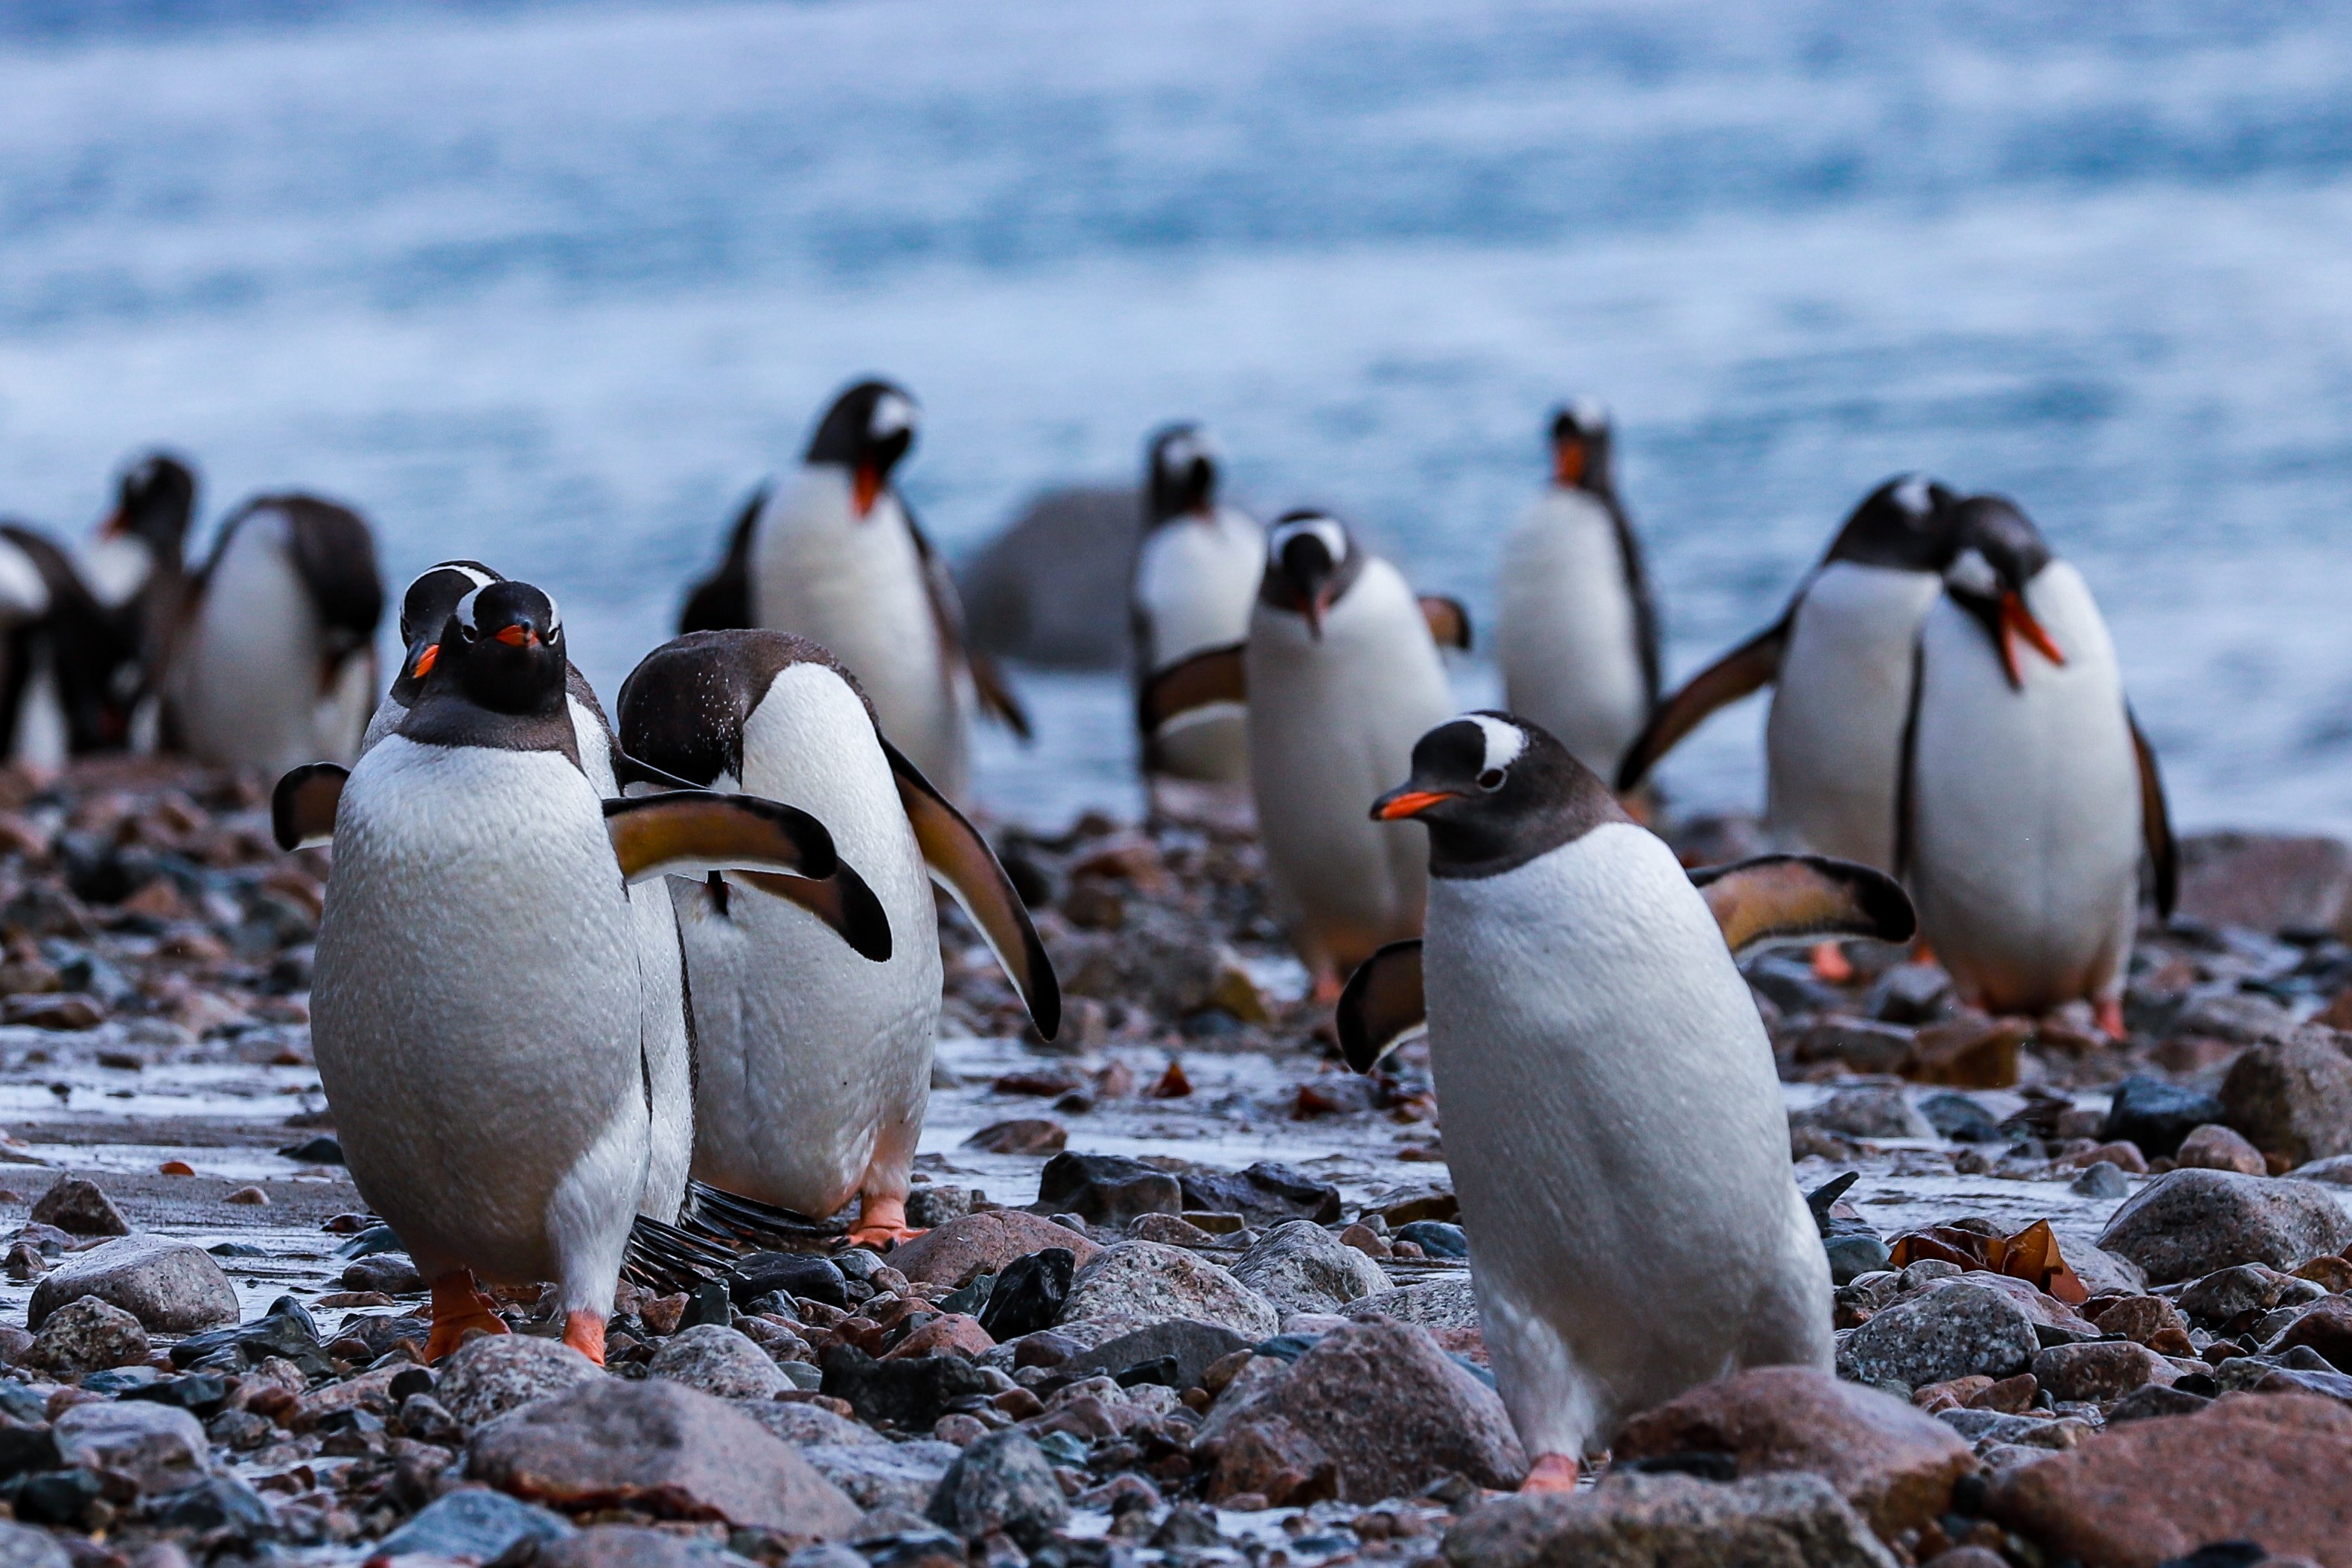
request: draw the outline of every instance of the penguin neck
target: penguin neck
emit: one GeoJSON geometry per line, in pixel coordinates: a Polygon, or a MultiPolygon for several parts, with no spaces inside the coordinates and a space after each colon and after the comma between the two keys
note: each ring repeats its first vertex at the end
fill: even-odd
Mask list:
{"type": "Polygon", "coordinates": [[[1633,823],[1610,793],[1594,783],[1587,789],[1570,789],[1540,800],[1465,813],[1454,819],[1425,818],[1430,836],[1429,873],[1435,878],[1466,880],[1486,879],[1510,872],[1609,823],[1633,823]]]}
{"type": "Polygon", "coordinates": [[[396,732],[416,743],[447,747],[482,747],[509,751],[561,752],[578,768],[582,763],[577,737],[562,686],[551,689],[544,701],[523,712],[499,711],[474,701],[449,682],[429,679],[398,726],[396,732]]]}

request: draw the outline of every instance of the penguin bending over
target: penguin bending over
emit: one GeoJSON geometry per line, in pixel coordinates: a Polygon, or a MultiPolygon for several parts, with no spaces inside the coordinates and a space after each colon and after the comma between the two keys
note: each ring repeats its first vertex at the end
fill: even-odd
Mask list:
{"type": "Polygon", "coordinates": [[[777,497],[761,491],[738,518],[725,563],[690,595],[680,631],[759,626],[798,634],[828,647],[858,676],[887,732],[947,795],[960,799],[968,784],[968,709],[976,701],[1026,740],[1029,721],[992,660],[969,647],[953,581],[890,478],[914,442],[919,413],[911,396],[890,383],[869,379],[843,391],[819,423],[794,480],[777,497]]]}
{"type": "Polygon", "coordinates": [[[1202,653],[1159,674],[1141,695],[1139,721],[1146,734],[1159,735],[1172,718],[1210,702],[1246,701],[1252,788],[1269,878],[1290,919],[1293,942],[1324,1003],[1337,995],[1342,975],[1382,944],[1419,931],[1426,881],[1421,847],[1401,828],[1367,822],[1353,804],[1406,765],[1415,737],[1454,710],[1436,632],[1466,647],[1467,616],[1448,599],[1417,600],[1396,568],[1357,545],[1341,521],[1319,511],[1288,512],[1270,529],[1259,595],[1244,645],[1202,653]]]}
{"type": "Polygon", "coordinates": [[[1387,947],[1351,979],[1337,1013],[1343,1047],[1360,1071],[1424,1021],[1471,1251],[1471,1270],[1498,1386],[1533,1466],[1528,1489],[1566,1489],[1584,1451],[1611,1443],[1625,1418],[1696,1385],[1757,1364],[1831,1364],[1832,1279],[1816,1226],[1790,1173],[1787,1118],[1769,1043],[1732,950],[1764,941],[1837,931],[1901,942],[1914,928],[1909,901],[1883,872],[1820,858],[1775,857],[1686,875],[1666,845],[1629,818],[1604,785],[1544,730],[1507,714],[1481,712],[1439,725],[1413,747],[1411,778],[1372,805],[1374,819],[1426,825],[1431,883],[1426,938],[1387,947]]]}
{"type": "Polygon", "coordinates": [[[171,730],[184,751],[219,766],[283,771],[320,757],[346,763],[355,759],[376,700],[374,636],[384,599],[371,530],[357,512],[306,495],[257,497],[227,521],[210,558],[190,584],[164,681],[171,730]]]}
{"type": "Polygon", "coordinates": [[[698,1045],[695,1174],[713,1185],[807,1215],[831,1215],[856,1195],[864,1200],[853,1237],[869,1243],[911,1237],[903,1208],[929,1093],[942,980],[933,878],[955,897],[1004,968],[1045,1038],[1058,1029],[1058,982],[1023,904],[986,842],[880,731],[873,706],[851,672],[815,642],[777,631],[738,629],[688,634],[653,651],[625,681],[617,706],[625,751],[698,786],[790,798],[820,814],[862,876],[888,936],[878,951],[845,952],[826,925],[839,917],[817,905],[829,884],[739,872],[672,886],[684,940],[698,1045]]]}
{"type": "Polygon", "coordinates": [[[1505,545],[1497,646],[1507,706],[1549,730],[1588,767],[1608,779],[1658,702],[1660,670],[1658,620],[1638,538],[1616,490],[1612,426],[1606,408],[1584,398],[1556,412],[1551,429],[1553,482],[1505,545]]]}
{"type": "Polygon", "coordinates": [[[2011,500],[1979,495],[1958,504],[1963,550],[1919,635],[1915,704],[1906,756],[1901,867],[1917,900],[1923,931],[1965,1000],[1990,1011],[2042,1014],[2080,997],[2093,1002],[2103,1032],[2124,1035],[2121,996],[2137,926],[2142,852],[2151,861],[2158,917],[2169,918],[2177,879],[2177,854],[2155,755],[2129,711],[2111,637],[2086,584],[2011,500]]]}
{"type": "MultiPolygon", "coordinates": [[[[1145,536],[1137,558],[1131,595],[1131,622],[1139,690],[1161,672],[1196,653],[1238,644],[1244,638],[1265,563],[1265,531],[1254,519],[1216,499],[1219,477],[1215,450],[1197,426],[1179,424],[1156,434],[1147,454],[1145,536]]],[[[1176,717],[1156,733],[1141,737],[1145,773],[1212,783],[1237,783],[1247,777],[1246,721],[1241,708],[1213,703],[1176,717]]]]}
{"type": "Polygon", "coordinates": [[[447,1352],[469,1328],[502,1329],[474,1280],[558,1282],[568,1343],[601,1363],[604,1322],[647,1171],[651,1111],[631,882],[741,865],[789,875],[833,877],[842,869],[824,826],[804,812],[762,800],[695,793],[637,800],[600,800],[586,773],[564,697],[566,662],[561,621],[547,596],[524,583],[497,583],[465,596],[448,620],[433,668],[398,728],[359,760],[341,790],[318,948],[312,1037],[351,1170],[365,1198],[396,1230],[434,1291],[429,1358],[447,1352]]]}

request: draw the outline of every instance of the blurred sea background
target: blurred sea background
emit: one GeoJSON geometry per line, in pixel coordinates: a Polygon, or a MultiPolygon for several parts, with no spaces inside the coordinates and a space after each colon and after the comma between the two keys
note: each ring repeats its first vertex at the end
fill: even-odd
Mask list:
{"type": "MultiPolygon", "coordinates": [[[[2258,1],[1914,5],[1322,0],[614,5],[332,0],[6,0],[0,11],[0,511],[78,534],[104,512],[117,466],[158,443],[199,463],[205,524],[257,489],[310,488],[358,504],[377,526],[394,585],[435,558],[476,554],[557,595],[580,661],[604,693],[663,636],[745,491],[791,463],[838,385],[870,370],[902,379],[927,410],[903,488],[950,553],[968,554],[1044,485],[1133,479],[1147,430],[1180,416],[1213,426],[1239,498],[1265,514],[1308,500],[1339,508],[1426,589],[1490,610],[1501,538],[1542,478],[1545,413],[1566,395],[1601,395],[1618,416],[1624,493],[1647,536],[1677,678],[1770,619],[1854,499],[1906,468],[2017,496],[2099,594],[2184,825],[2352,826],[2352,10],[2258,1]]],[[[1033,752],[989,742],[980,787],[999,810],[1050,825],[1084,805],[1133,807],[1122,679],[1023,672],[1042,731],[1033,752]]],[[[1751,806],[1760,795],[1758,702],[1687,742],[1664,776],[1684,806],[1751,806]]]]}

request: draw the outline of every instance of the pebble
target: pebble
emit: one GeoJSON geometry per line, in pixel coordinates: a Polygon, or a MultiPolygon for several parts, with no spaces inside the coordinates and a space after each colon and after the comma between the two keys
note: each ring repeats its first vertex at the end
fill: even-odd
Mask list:
{"type": "Polygon", "coordinates": [[[2255,1177],[2269,1173],[2263,1153],[2232,1128],[2216,1123],[2207,1123],[2193,1129],[2182,1142],[2174,1160],[2179,1167],[2230,1171],[2255,1177]]]}
{"type": "Polygon", "coordinates": [[[992,1210],[954,1220],[899,1247],[892,1254],[894,1266],[911,1281],[957,1287],[980,1273],[998,1273],[1016,1258],[1053,1247],[1071,1250],[1080,1268],[1103,1251],[1097,1243],[1043,1216],[1016,1210],[992,1210]]]}
{"type": "Polygon", "coordinates": [[[2098,1200],[2119,1199],[2129,1192],[2129,1182],[2120,1168],[2112,1161],[2101,1160],[2087,1165],[2069,1185],[2069,1191],[2077,1195],[2098,1200]]]}
{"type": "Polygon", "coordinates": [[[1392,1283],[1378,1263],[1312,1221],[1295,1219],[1272,1227],[1232,1267],[1233,1277],[1286,1312],[1336,1313],[1355,1300],[1392,1289],[1392,1283]]]}
{"type": "Polygon", "coordinates": [[[1292,1219],[1305,1219],[1327,1226],[1339,1220],[1343,1205],[1338,1188],[1276,1162],[1258,1161],[1236,1173],[1196,1166],[1181,1173],[1180,1185],[1184,1211],[1238,1215],[1247,1226],[1267,1226],[1292,1219]]]}
{"type": "Polygon", "coordinates": [[[1213,1364],[1252,1343],[1247,1338],[1221,1324],[1176,1317],[1116,1336],[1092,1348],[1076,1352],[1058,1364],[1062,1373],[1076,1378],[1107,1373],[1116,1375],[1146,1363],[1172,1362],[1173,1387],[1189,1388],[1200,1385],[1213,1364]]]}
{"type": "Polygon", "coordinates": [[[1180,1215],[1185,1205],[1178,1177],[1129,1156],[1064,1152],[1048,1161],[1040,1176],[1037,1213],[1072,1213],[1090,1223],[1121,1227],[1139,1214],[1153,1212],[1180,1215]]]}
{"type": "Polygon", "coordinates": [[[28,1366],[68,1376],[145,1362],[150,1350],[146,1331],[134,1315],[92,1296],[83,1296],[49,1311],[24,1359],[28,1366]]]}
{"type": "Polygon", "coordinates": [[[979,1315],[978,1327],[992,1341],[1009,1340],[1052,1326],[1062,1315],[1069,1300],[1076,1261],[1076,1252],[1066,1246],[1051,1246],[1010,1261],[1000,1272],[979,1315]]]}
{"type": "Polygon", "coordinates": [[[33,1224],[50,1226],[75,1236],[121,1237],[131,1234],[131,1225],[97,1184],[80,1176],[62,1175],[34,1204],[28,1217],[33,1224]]]}
{"type": "Polygon", "coordinates": [[[1996,1119],[1980,1102],[1966,1095],[1949,1090],[1923,1097],[1916,1108],[1938,1135],[1957,1142],[1979,1143],[1998,1142],[2002,1138],[1996,1119]]]}
{"type": "Polygon", "coordinates": [[[61,1461],[122,1479],[142,1494],[168,1492],[194,1484],[210,1468],[208,1439],[202,1425],[188,1411],[153,1403],[100,1401],[73,1405],[56,1417],[51,1433],[61,1461]]]}
{"type": "Polygon", "coordinates": [[[1936,1130],[1898,1089],[1890,1087],[1866,1087],[1840,1090],[1817,1106],[1791,1114],[1792,1122],[1853,1137],[1933,1139],[1936,1130]]]}
{"type": "Polygon", "coordinates": [[[998,1154],[1030,1155],[1057,1153],[1067,1147],[1067,1128],[1047,1118],[1018,1118],[994,1122],[968,1136],[961,1146],[979,1152],[998,1154]]]}
{"type": "Polygon", "coordinates": [[[214,1258],[198,1245],[159,1236],[141,1234],[121,1237],[67,1258],[36,1285],[28,1307],[28,1324],[37,1331],[49,1315],[68,1302],[85,1296],[94,1297],[131,1313],[151,1332],[186,1333],[236,1321],[240,1309],[235,1289],[214,1258]]]}
{"type": "Polygon", "coordinates": [[[647,1365],[647,1376],[670,1381],[724,1399],[770,1398],[792,1385],[767,1352],[743,1333],[731,1328],[706,1324],[682,1330],[663,1342],[647,1365]]]}
{"type": "Polygon", "coordinates": [[[492,1563],[525,1541],[544,1543],[564,1540],[577,1533],[571,1522],[559,1514],[492,1490],[456,1490],[432,1502],[381,1542],[376,1551],[390,1558],[412,1554],[479,1563],[492,1563]]]}
{"type": "MultiPolygon", "coordinates": [[[[835,1308],[849,1307],[845,1277],[835,1263],[820,1257],[763,1250],[740,1258],[729,1278],[730,1300],[739,1306],[779,1291],[790,1298],[813,1300],[835,1308]]],[[[904,1249],[893,1258],[905,1258],[904,1249]]]]}
{"type": "Polygon", "coordinates": [[[997,1391],[989,1373],[959,1356],[944,1355],[878,1361],[850,1345],[835,1343],[819,1352],[823,1393],[845,1402],[862,1419],[911,1432],[929,1431],[950,1402],[973,1394],[992,1394],[997,1391]]]}
{"type": "Polygon", "coordinates": [[[2057,1401],[2106,1403],[2149,1384],[2170,1385],[2180,1374],[2167,1358],[2144,1345],[2125,1341],[2056,1345],[2041,1351],[2032,1360],[2032,1376],[2057,1401]]]}
{"type": "Polygon", "coordinates": [[[1978,1374],[2000,1379],[2026,1371],[2040,1346],[2032,1317],[2018,1302],[1967,1276],[1932,1282],[1925,1290],[1881,1310],[1843,1339],[1836,1356],[1838,1375],[1868,1384],[1897,1384],[1908,1388],[1978,1374]]]}
{"type": "Polygon", "coordinates": [[[1234,1427],[1220,1442],[1207,1492],[1208,1501],[1230,1505],[1244,1496],[1259,1500],[1259,1506],[1299,1507],[1338,1496],[1338,1462],[1317,1442],[1281,1415],[1265,1414],[1234,1427]]]}
{"type": "MultiPolygon", "coordinates": [[[[802,1446],[797,1453],[862,1510],[889,1507],[918,1512],[925,1510],[960,1452],[959,1445],[928,1438],[897,1443],[802,1446]]],[[[950,1416],[943,1421],[969,1418],[950,1416]]]]}
{"type": "Polygon", "coordinates": [[[557,1341],[527,1335],[508,1334],[480,1337],[462,1346],[438,1365],[435,1396],[465,1428],[473,1429],[523,1405],[603,1380],[603,1375],[586,1357],[557,1341]]]}
{"type": "Polygon", "coordinates": [[[961,1451],[939,1482],[926,1512],[931,1521],[968,1541],[1000,1532],[1024,1547],[1034,1551],[1068,1518],[1068,1504],[1050,1461],[1027,1432],[1013,1429],[991,1434],[961,1451]]]}
{"type": "Polygon", "coordinates": [[[2177,1170],[2149,1182],[2116,1211],[2096,1244],[2141,1268],[2154,1284],[2176,1282],[2248,1261],[2289,1268],[2322,1253],[2338,1252],[2352,1242],[2352,1219],[2322,1184],[2209,1170],[2177,1170]]]}
{"type": "Polygon", "coordinates": [[[1280,1313],[1273,1303],[1218,1265],[1191,1252],[1150,1242],[1122,1240],[1078,1269],[1061,1319],[1063,1325],[1089,1319],[1132,1320],[1142,1322],[1181,1318],[1221,1324],[1250,1339],[1265,1339],[1279,1331],[1280,1313]]]}

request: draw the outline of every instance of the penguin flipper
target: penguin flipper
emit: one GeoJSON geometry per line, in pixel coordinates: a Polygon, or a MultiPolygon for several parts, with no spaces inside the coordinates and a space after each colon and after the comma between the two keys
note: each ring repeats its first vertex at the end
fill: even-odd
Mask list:
{"type": "Polygon", "coordinates": [[[1344,987],[1335,1008],[1335,1021],[1346,1065],[1360,1073],[1370,1073],[1391,1049],[1426,1026],[1422,939],[1410,939],[1384,944],[1355,970],[1344,987]]]}
{"type": "Polygon", "coordinates": [[[1734,954],[1761,942],[1846,936],[1895,942],[1907,942],[1916,931],[1916,911],[1899,882],[1874,868],[1822,856],[1775,854],[1693,871],[1689,879],[1701,892],[1734,954]]]}
{"type": "Polygon", "coordinates": [[[1202,651],[1154,673],[1145,680],[1139,696],[1138,726],[1146,738],[1154,734],[1171,720],[1189,710],[1218,702],[1245,702],[1247,694],[1243,644],[1238,643],[1202,651]]]}
{"type": "Polygon", "coordinates": [[[1750,694],[1774,679],[1790,635],[1791,617],[1787,616],[1727,654],[1696,676],[1657,708],[1621,763],[1615,788],[1622,795],[1639,786],[1648,773],[1677,742],[1717,710],[1750,694]]]}
{"type": "Polygon", "coordinates": [[[769,498],[771,486],[764,479],[747,499],[731,528],[727,555],[714,573],[693,588],[680,614],[678,634],[746,627],[752,624],[751,599],[751,555],[757,521],[769,498]]]}
{"type": "Polygon", "coordinates": [[[987,655],[972,649],[967,658],[974,681],[976,697],[982,710],[1008,728],[1024,743],[1034,740],[1031,721],[996,661],[987,655]]]}
{"type": "Polygon", "coordinates": [[[2137,763],[2144,846],[2153,866],[2155,903],[2160,921],[2169,921],[2175,906],[2179,872],[2179,848],[2168,816],[2168,808],[2156,753],[2126,704],[2126,715],[2137,763]]]}
{"type": "Polygon", "coordinates": [[[350,770],[332,763],[320,763],[300,766],[284,774],[273,789],[271,806],[273,836],[282,850],[319,847],[332,842],[341,796],[350,770]]]}
{"type": "Polygon", "coordinates": [[[1472,623],[1466,607],[1457,599],[1443,595],[1422,595],[1417,602],[1433,639],[1441,646],[1468,652],[1472,647],[1472,623]]]}
{"type": "Polygon", "coordinates": [[[1023,999],[1040,1035],[1050,1041],[1058,1030],[1061,1003],[1057,977],[1021,899],[986,840],[892,743],[877,733],[919,847],[932,877],[947,889],[978,929],[1023,999]]]}
{"type": "Polygon", "coordinates": [[[884,907],[869,887],[845,861],[828,878],[814,879],[741,869],[733,873],[750,887],[793,903],[808,910],[836,932],[852,950],[872,962],[887,962],[893,952],[891,929],[884,907]]]}
{"type": "Polygon", "coordinates": [[[602,804],[607,828],[625,881],[637,884],[665,875],[699,877],[714,870],[761,870],[807,878],[830,878],[840,865],[831,836],[821,821],[803,810],[760,797],[697,790],[607,800],[602,804]]]}

